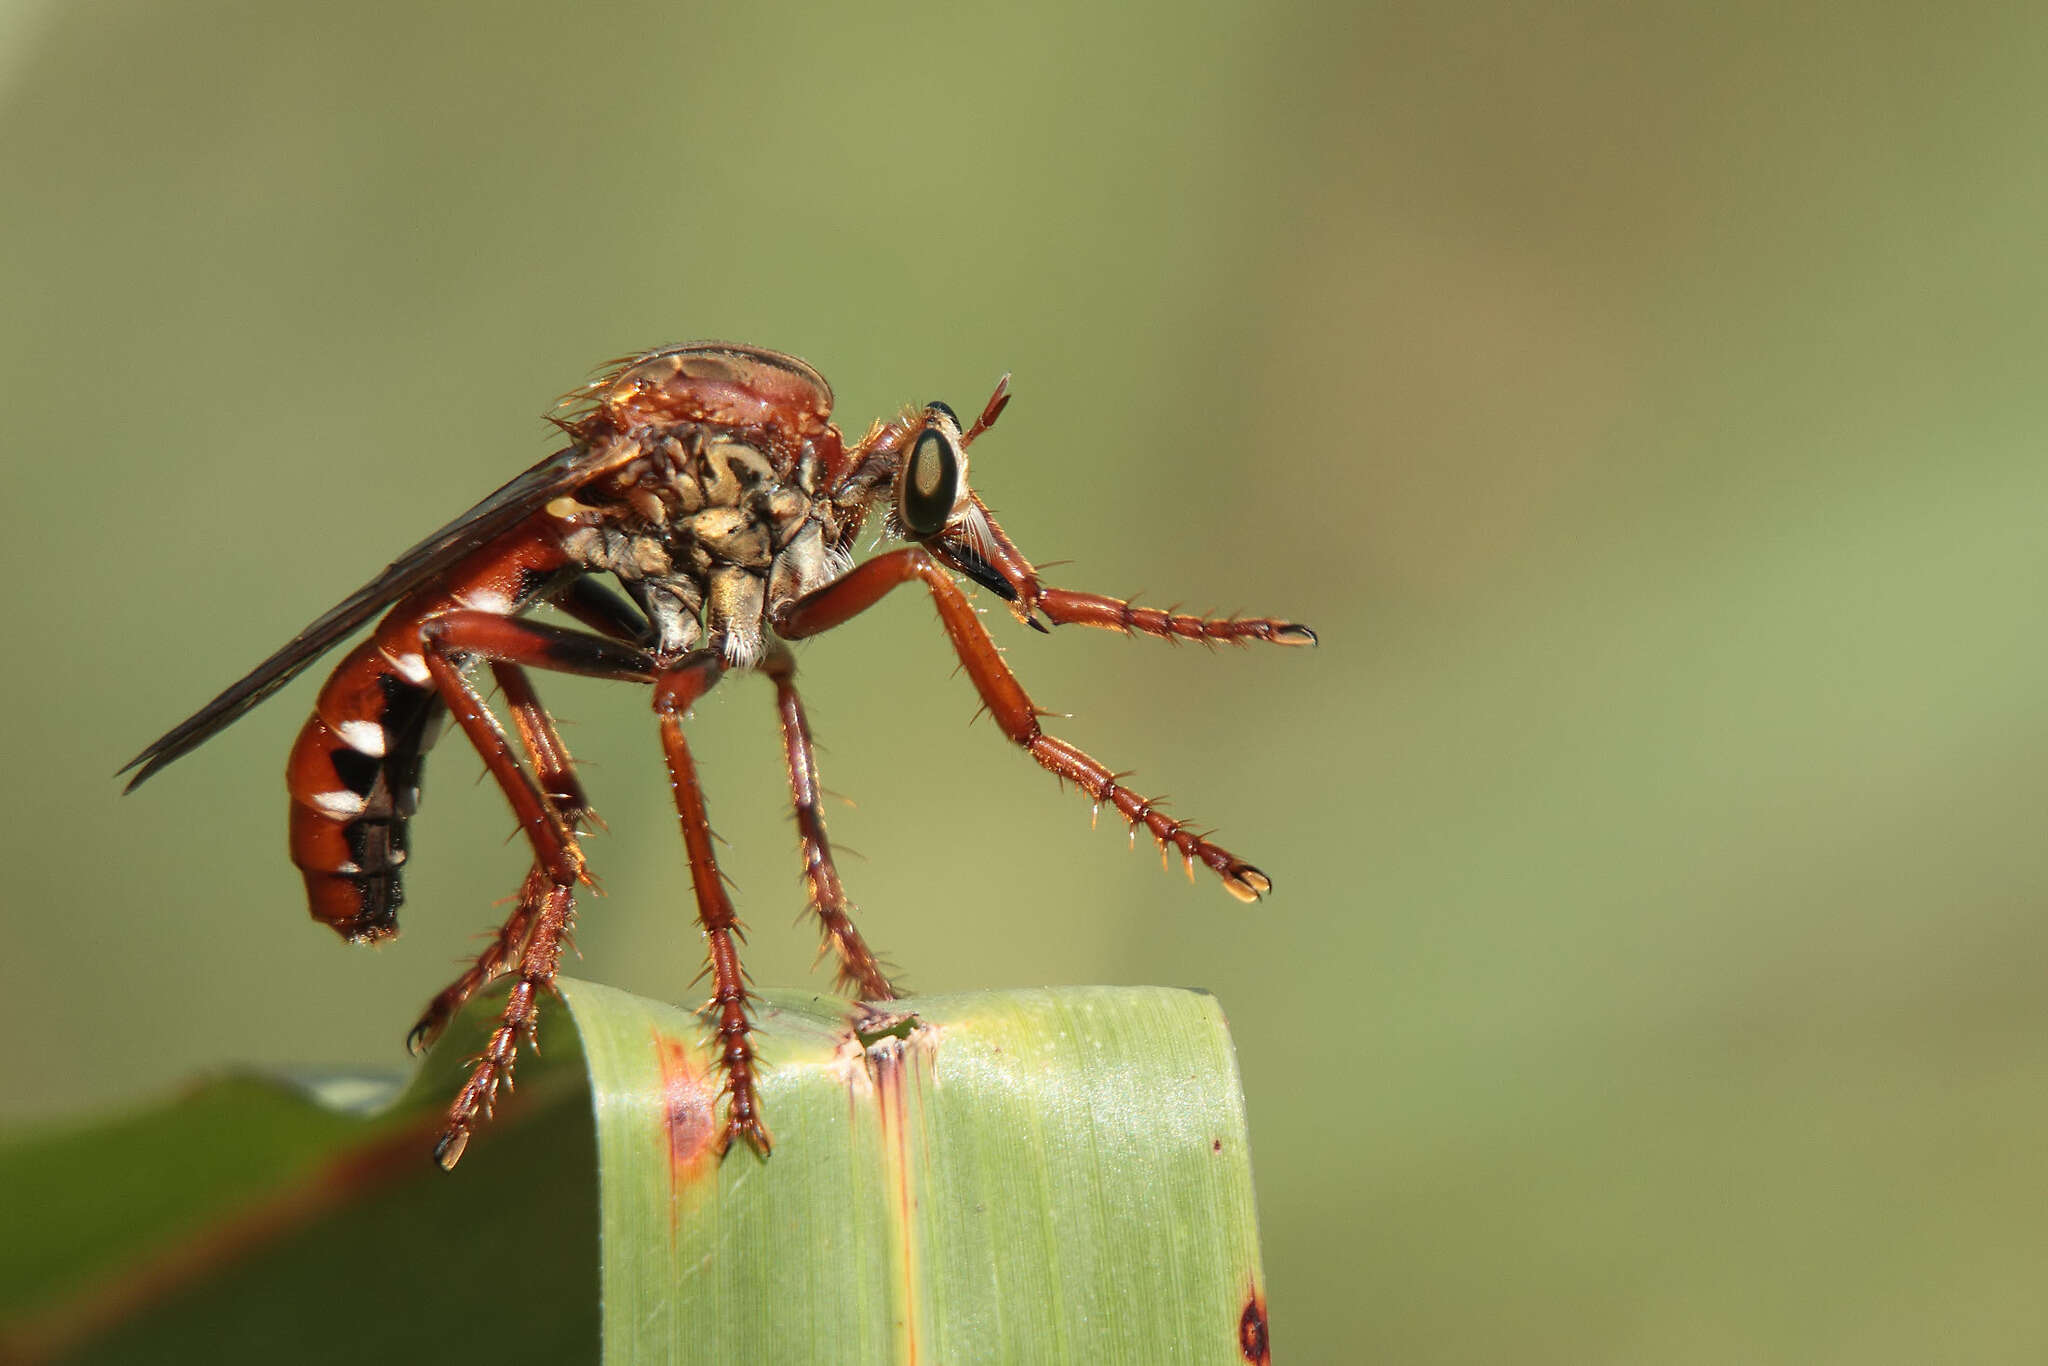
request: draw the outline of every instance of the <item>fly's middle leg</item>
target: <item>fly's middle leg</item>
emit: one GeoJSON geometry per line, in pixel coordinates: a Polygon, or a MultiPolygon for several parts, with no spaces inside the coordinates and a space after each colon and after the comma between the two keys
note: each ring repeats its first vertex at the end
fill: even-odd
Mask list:
{"type": "Polygon", "coordinates": [[[787,647],[778,642],[760,666],[775,685],[778,710],[811,911],[818,917],[823,938],[820,955],[830,952],[837,957],[837,988],[858,1001],[893,1000],[895,993],[878,960],[852,922],[853,907],[836,870],[822,812],[813,738],[795,683],[795,661],[787,647]]]}
{"type": "Polygon", "coordinates": [[[718,1064],[725,1078],[728,1117],[718,1147],[722,1154],[736,1137],[743,1139],[765,1156],[773,1140],[762,1116],[756,1085],[757,1064],[751,1041],[753,999],[737,954],[742,931],[713,852],[713,836],[693,759],[682,729],[682,719],[694,702],[719,680],[726,667],[718,651],[700,650],[682,657],[656,681],[654,705],[688,859],[714,989],[705,1009],[715,1033],[718,1064]]]}

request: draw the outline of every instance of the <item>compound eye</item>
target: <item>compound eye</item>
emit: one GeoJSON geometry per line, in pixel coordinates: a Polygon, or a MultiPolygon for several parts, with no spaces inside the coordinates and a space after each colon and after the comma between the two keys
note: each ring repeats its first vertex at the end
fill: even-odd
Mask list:
{"type": "Polygon", "coordinates": [[[943,529],[952,512],[961,488],[961,456],[951,436],[939,425],[928,425],[919,437],[899,476],[897,513],[904,528],[913,538],[926,539],[943,529]]]}

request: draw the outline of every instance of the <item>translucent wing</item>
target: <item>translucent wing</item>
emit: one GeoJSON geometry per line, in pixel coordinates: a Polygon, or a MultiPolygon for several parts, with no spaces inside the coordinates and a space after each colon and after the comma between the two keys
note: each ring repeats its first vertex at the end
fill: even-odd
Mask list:
{"type": "Polygon", "coordinates": [[[402,555],[379,575],[318,618],[229,688],[146,748],[118,771],[137,770],[125,790],[132,789],[243,715],[396,600],[492,538],[513,527],[564,490],[578,486],[607,466],[613,447],[607,444],[594,449],[577,444],[555,453],[519,475],[402,555]]]}

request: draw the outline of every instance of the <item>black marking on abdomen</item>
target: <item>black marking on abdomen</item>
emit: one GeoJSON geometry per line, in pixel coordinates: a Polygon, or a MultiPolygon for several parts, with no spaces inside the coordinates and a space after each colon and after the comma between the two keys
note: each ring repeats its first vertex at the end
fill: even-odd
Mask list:
{"type": "Polygon", "coordinates": [[[329,750],[329,760],[337,776],[347,789],[366,799],[370,797],[383,770],[383,760],[345,745],[329,750]]]}
{"type": "Polygon", "coordinates": [[[344,832],[352,860],[360,875],[374,875],[390,872],[403,864],[409,851],[406,821],[396,817],[381,819],[364,817],[350,822],[344,832]]]}
{"type": "Polygon", "coordinates": [[[395,931],[396,914],[406,901],[401,877],[393,870],[385,873],[351,875],[350,879],[364,908],[359,921],[367,937],[378,937],[395,931]]]}
{"type": "Polygon", "coordinates": [[[408,819],[417,811],[425,749],[438,735],[438,720],[446,711],[434,690],[414,685],[388,671],[377,676],[384,703],[377,720],[386,746],[382,756],[339,747],[330,754],[338,778],[365,798],[363,811],[344,825],[343,834],[353,867],[347,875],[361,900],[361,924],[389,928],[405,898],[400,871],[409,853],[408,819]]]}

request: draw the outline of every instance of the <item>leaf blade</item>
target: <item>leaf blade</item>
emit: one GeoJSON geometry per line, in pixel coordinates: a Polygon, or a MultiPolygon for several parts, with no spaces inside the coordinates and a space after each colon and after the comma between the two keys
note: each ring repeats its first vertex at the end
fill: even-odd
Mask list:
{"type": "Polygon", "coordinates": [[[872,1009],[804,993],[766,992],[759,1033],[770,1061],[761,1090],[779,1145],[766,1164],[737,1149],[718,1166],[677,1163],[674,1133],[694,1129],[710,1083],[701,1073],[679,1085],[663,1051],[703,1039],[697,1016],[582,982],[564,988],[583,1034],[599,1118],[607,1360],[678,1361],[739,1355],[781,1361],[1244,1361],[1238,1326],[1251,1303],[1263,1322],[1264,1293],[1242,1103],[1225,1023],[1211,996],[1153,988],[1091,988],[919,998],[889,1004],[919,1022],[905,1037],[872,1037],[872,1009]]]}

